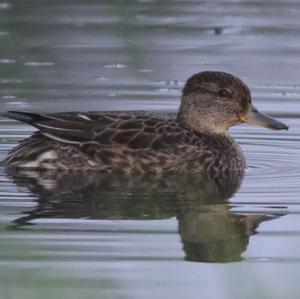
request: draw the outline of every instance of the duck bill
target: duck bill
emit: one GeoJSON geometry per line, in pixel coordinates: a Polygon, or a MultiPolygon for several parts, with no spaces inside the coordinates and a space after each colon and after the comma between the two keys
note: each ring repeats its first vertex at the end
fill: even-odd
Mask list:
{"type": "Polygon", "coordinates": [[[241,119],[243,122],[263,127],[276,130],[288,130],[288,126],[281,122],[273,118],[258,111],[252,106],[247,114],[243,117],[241,119]]]}

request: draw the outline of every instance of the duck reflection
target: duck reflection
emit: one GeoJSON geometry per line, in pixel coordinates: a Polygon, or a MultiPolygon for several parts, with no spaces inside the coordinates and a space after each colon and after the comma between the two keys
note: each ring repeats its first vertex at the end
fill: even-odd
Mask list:
{"type": "Polygon", "coordinates": [[[170,175],[162,177],[152,176],[124,176],[113,174],[103,174],[96,172],[81,173],[77,172],[65,172],[7,169],[8,174],[18,186],[27,188],[38,197],[38,205],[25,216],[14,221],[16,226],[23,226],[38,218],[75,218],[98,219],[120,219],[152,220],[176,217],[179,225],[179,232],[185,254],[185,259],[189,261],[216,262],[222,262],[237,261],[241,259],[241,254],[246,250],[249,238],[254,233],[257,226],[263,221],[274,218],[267,215],[246,215],[236,214],[232,212],[226,200],[236,192],[242,182],[243,176],[235,176],[239,179],[223,182],[211,180],[204,176],[170,175]]]}

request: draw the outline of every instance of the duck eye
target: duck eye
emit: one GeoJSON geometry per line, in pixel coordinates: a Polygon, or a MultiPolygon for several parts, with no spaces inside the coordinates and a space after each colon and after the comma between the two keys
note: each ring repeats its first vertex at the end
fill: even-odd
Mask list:
{"type": "Polygon", "coordinates": [[[218,96],[222,97],[226,97],[230,96],[230,92],[229,94],[228,90],[224,89],[220,89],[217,93],[218,96]]]}

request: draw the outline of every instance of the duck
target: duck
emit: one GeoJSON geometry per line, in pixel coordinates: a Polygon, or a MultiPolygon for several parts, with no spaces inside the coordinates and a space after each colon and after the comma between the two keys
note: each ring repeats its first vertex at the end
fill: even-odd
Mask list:
{"type": "Polygon", "coordinates": [[[142,111],[129,111],[37,113],[9,111],[1,115],[31,125],[38,130],[10,151],[3,162],[7,166],[28,169],[78,171],[84,171],[93,170],[106,172],[137,173],[145,174],[150,173],[158,174],[175,173],[202,173],[212,178],[223,177],[229,181],[242,174],[246,167],[245,157],[240,147],[229,134],[229,129],[233,126],[245,123],[256,125],[276,130],[288,130],[287,125],[258,111],[252,103],[250,90],[242,80],[229,73],[217,71],[204,71],[191,76],[183,87],[180,106],[176,117],[142,111]]]}

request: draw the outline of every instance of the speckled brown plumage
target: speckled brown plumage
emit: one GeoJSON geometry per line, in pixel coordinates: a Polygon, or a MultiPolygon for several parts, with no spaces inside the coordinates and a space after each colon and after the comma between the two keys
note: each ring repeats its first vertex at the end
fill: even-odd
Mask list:
{"type": "MultiPolygon", "coordinates": [[[[19,112],[6,112],[5,116],[19,120],[36,127],[40,130],[29,138],[21,142],[16,148],[11,151],[5,161],[7,165],[28,168],[95,170],[144,173],[149,172],[157,174],[167,172],[205,172],[211,177],[228,177],[238,175],[244,172],[245,164],[243,155],[237,144],[228,135],[227,131],[231,126],[244,122],[250,112],[256,113],[251,103],[251,97],[248,87],[239,79],[229,74],[220,72],[204,72],[193,76],[188,80],[183,90],[182,100],[177,119],[140,112],[77,112],[42,114],[19,112]]],[[[270,118],[263,116],[269,120],[268,126],[277,129],[287,128],[283,124],[270,118]]]]}

